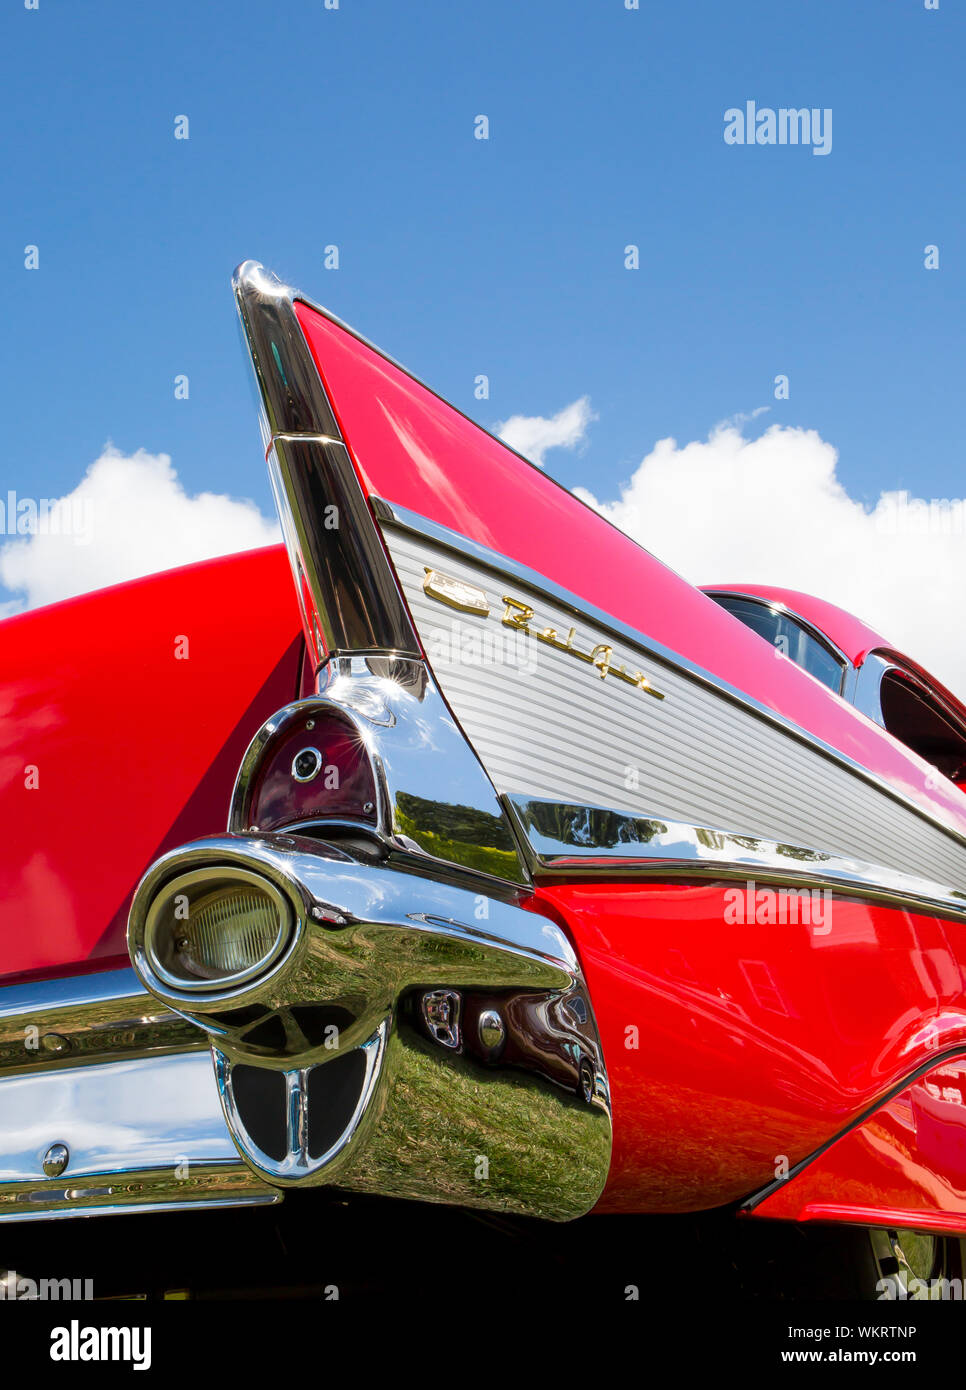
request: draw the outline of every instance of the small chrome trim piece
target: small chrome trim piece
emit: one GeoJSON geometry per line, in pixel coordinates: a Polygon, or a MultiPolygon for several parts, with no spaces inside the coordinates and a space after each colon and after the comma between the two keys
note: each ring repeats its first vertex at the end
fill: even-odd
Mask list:
{"type": "Polygon", "coordinates": [[[136,892],[129,929],[133,961],[142,961],[141,927],[154,895],[167,879],[203,866],[216,875],[239,865],[274,882],[288,894],[304,926],[283,964],[228,999],[184,998],[177,1005],[209,1040],[226,1122],[239,1152],[256,1174],[280,1185],[320,1184],[568,1220],[591,1209],[604,1187],[611,1157],[609,1094],[601,1042],[577,956],[560,926],[537,913],[456,883],[444,864],[403,872],[387,860],[302,837],[286,835],[226,835],[196,842],[159,860],[136,892]],[[428,994],[458,998],[459,1027],[440,1038],[419,1006],[428,994]],[[486,1048],[492,1020],[482,1019],[497,997],[506,1034],[500,1049],[486,1048]],[[479,1131],[478,1108],[481,1093],[494,1123],[485,1137],[479,1131]],[[327,1137],[322,1153],[312,1149],[313,1119],[327,1137]]]}
{"type": "Polygon", "coordinates": [[[68,1147],[61,1143],[55,1143],[50,1146],[44,1156],[42,1167],[45,1176],[51,1178],[59,1177],[67,1168],[70,1156],[68,1147]]]}
{"type": "Polygon", "coordinates": [[[482,1011],[478,1020],[478,1029],[480,1041],[484,1048],[491,1052],[495,1052],[504,1042],[506,1034],[506,1028],[499,1012],[493,1008],[482,1011]]]}
{"type": "Polygon", "coordinates": [[[295,293],[255,261],[246,261],[236,269],[232,284],[264,411],[262,430],[271,481],[294,578],[307,640],[317,669],[331,655],[363,651],[402,651],[416,657],[421,650],[388,558],[294,309],[295,293]]]}
{"type": "Polygon", "coordinates": [[[815,734],[672,649],[567,590],[544,575],[465,536],[389,500],[380,498],[375,509],[381,524],[432,541],[457,556],[472,558],[489,570],[499,586],[508,575],[567,609],[577,618],[590,619],[601,628],[637,646],[642,651],[660,659],[702,685],[834,762],[943,832],[958,844],[966,845],[966,830],[957,829],[939,814],[815,734]]]}
{"type": "Polygon", "coordinates": [[[461,996],[457,990],[436,989],[424,992],[420,1001],[420,1006],[424,1023],[433,1040],[446,1048],[457,1049],[461,1041],[460,1026],[461,996]]]}
{"type": "MultiPolygon", "coordinates": [[[[425,664],[401,656],[389,659],[356,656],[329,661],[323,672],[323,693],[297,701],[277,712],[256,734],[242,759],[231,800],[228,830],[242,834],[257,822],[252,804],[258,773],[276,740],[293,726],[333,715],[350,725],[370,760],[376,792],[376,826],[360,822],[356,830],[379,840],[386,849],[422,861],[440,861],[516,885],[529,882],[515,840],[496,793],[479,760],[456,723],[425,664]]],[[[322,817],[312,823],[296,822],[286,829],[317,827],[323,834],[336,828],[322,817]]]]}
{"type": "Polygon", "coordinates": [[[693,826],[656,815],[651,818],[611,808],[565,804],[513,795],[503,798],[531,854],[531,870],[535,877],[600,877],[749,879],[801,888],[820,888],[966,920],[966,892],[884,868],[807,847],[795,846],[717,828],[693,826]]]}

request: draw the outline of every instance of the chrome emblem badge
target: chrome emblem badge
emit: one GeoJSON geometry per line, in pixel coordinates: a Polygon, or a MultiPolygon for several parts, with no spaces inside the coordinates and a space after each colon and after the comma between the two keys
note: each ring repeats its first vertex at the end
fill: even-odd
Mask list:
{"type": "Polygon", "coordinates": [[[434,569],[425,566],[424,590],[428,595],[458,610],[488,616],[490,610],[486,594],[483,590],[462,581],[443,574],[434,569]]]}

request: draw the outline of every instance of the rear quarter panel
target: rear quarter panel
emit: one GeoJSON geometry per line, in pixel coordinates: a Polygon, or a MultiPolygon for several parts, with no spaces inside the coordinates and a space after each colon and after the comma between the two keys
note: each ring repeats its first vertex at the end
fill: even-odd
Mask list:
{"type": "Polygon", "coordinates": [[[0,722],[0,976],[61,972],[79,966],[105,966],[126,956],[124,934],[131,895],[142,873],[163,851],[199,835],[224,829],[234,777],[248,741],[263,720],[296,695],[301,644],[299,617],[283,549],[272,547],[170,571],[9,618],[0,625],[3,656],[0,722]]]}

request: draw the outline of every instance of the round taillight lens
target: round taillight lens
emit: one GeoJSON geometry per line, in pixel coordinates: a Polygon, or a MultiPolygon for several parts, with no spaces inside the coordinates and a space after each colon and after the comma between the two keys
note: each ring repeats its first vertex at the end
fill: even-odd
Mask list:
{"type": "Polygon", "coordinates": [[[268,880],[242,869],[207,869],[184,874],[166,884],[148,908],[145,924],[144,952],[151,970],[160,980],[180,991],[220,990],[249,980],[269,968],[284,950],[291,936],[293,913],[285,896],[268,880]]]}

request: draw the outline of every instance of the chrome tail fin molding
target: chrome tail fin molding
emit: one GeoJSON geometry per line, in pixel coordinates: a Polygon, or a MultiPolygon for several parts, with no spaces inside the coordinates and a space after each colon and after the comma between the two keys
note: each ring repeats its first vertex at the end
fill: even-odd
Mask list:
{"type": "Polygon", "coordinates": [[[363,652],[420,654],[421,648],[367,499],[357,477],[334,412],[295,313],[296,293],[256,261],[245,261],[234,273],[232,286],[260,397],[262,435],[271,481],[299,601],[306,638],[316,671],[332,656],[363,652]]]}
{"type": "Polygon", "coordinates": [[[277,1187],[318,1185],[568,1220],[594,1206],[606,1182],[611,1150],[609,1094],[601,1042],[580,964],[562,929],[538,913],[427,873],[414,874],[356,846],[350,850],[303,836],[251,833],[200,840],[160,859],[139,886],[130,917],[129,942],[134,968],[146,988],[202,1031],[211,1044],[217,1087],[229,1131],[243,1160],[258,1178],[277,1187]],[[191,938],[191,901],[187,919],[178,916],[179,887],[193,875],[225,898],[219,911],[199,892],[222,944],[203,933],[208,964],[188,954],[201,975],[219,961],[244,968],[236,977],[179,981],[170,951],[191,938]],[[254,899],[231,889],[239,875],[262,884],[266,904],[283,896],[288,933],[280,952],[270,930],[257,937],[254,899]],[[262,968],[254,958],[260,942],[266,949],[262,968]]]}

